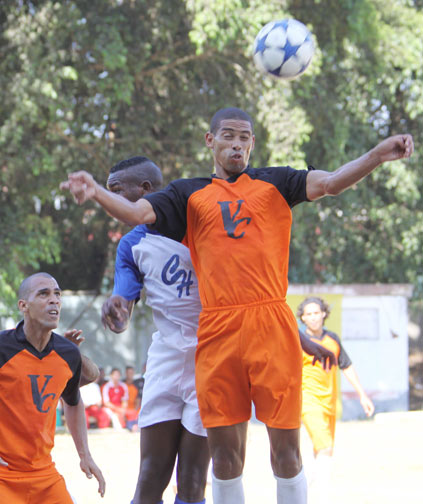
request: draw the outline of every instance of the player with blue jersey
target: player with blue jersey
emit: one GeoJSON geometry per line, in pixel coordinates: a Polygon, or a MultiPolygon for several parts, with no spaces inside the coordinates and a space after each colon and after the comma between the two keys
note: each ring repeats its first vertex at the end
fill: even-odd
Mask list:
{"type": "MultiPolygon", "coordinates": [[[[151,306],[157,331],[153,335],[148,355],[139,424],[141,428],[141,462],[138,482],[133,503],[154,504],[161,502],[162,495],[170,480],[175,462],[177,457],[177,504],[205,502],[204,497],[208,466],[210,458],[205,430],[200,418],[195,389],[195,352],[197,341],[196,333],[201,305],[199,299],[197,281],[191,262],[188,248],[180,243],[163,236],[141,224],[121,238],[117,251],[113,295],[103,304],[102,319],[114,332],[121,332],[127,327],[134,305],[140,297],[140,290],[145,289],[146,303],[151,306]]],[[[160,169],[148,159],[140,156],[123,161],[112,168],[108,181],[109,190],[133,201],[159,188],[162,182],[160,169]]]]}

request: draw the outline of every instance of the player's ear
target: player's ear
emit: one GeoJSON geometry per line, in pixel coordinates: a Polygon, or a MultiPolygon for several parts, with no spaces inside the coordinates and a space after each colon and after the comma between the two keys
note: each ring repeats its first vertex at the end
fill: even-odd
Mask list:
{"type": "Polygon", "coordinates": [[[209,130],[205,135],[205,142],[207,147],[212,148],[213,146],[214,135],[209,130]]]}
{"type": "Polygon", "coordinates": [[[253,152],[255,145],[255,135],[253,135],[252,138],[252,145],[251,149],[253,152]]]}
{"type": "Polygon", "coordinates": [[[152,192],[152,185],[150,181],[148,180],[146,180],[142,182],[141,186],[144,192],[152,192]]]}
{"type": "Polygon", "coordinates": [[[18,308],[23,314],[26,310],[27,306],[27,301],[23,299],[20,299],[18,302],[18,308]]]}

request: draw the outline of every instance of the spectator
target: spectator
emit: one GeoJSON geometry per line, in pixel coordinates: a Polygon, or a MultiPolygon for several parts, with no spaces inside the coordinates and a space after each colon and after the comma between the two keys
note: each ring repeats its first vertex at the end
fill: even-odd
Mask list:
{"type": "Polygon", "coordinates": [[[127,385],[121,380],[121,374],[119,368],[113,368],[110,374],[110,379],[104,386],[102,394],[103,396],[103,403],[111,419],[114,428],[118,429],[127,427],[127,421],[130,422],[129,429],[136,431],[136,428],[133,429],[133,422],[137,417],[137,411],[128,408],[129,393],[127,385]]]}
{"type": "Polygon", "coordinates": [[[98,428],[106,428],[110,426],[110,418],[106,410],[103,406],[102,396],[100,387],[98,383],[99,378],[94,382],[90,383],[81,389],[81,395],[85,408],[85,412],[87,428],[90,428],[90,420],[94,419],[98,428]]]}
{"type": "MultiPolygon", "coordinates": [[[[125,371],[125,376],[124,383],[127,384],[129,397],[128,402],[128,409],[138,410],[140,409],[141,399],[141,395],[140,390],[134,380],[135,375],[135,371],[133,366],[126,366],[125,371]]],[[[140,384],[139,380],[137,383],[140,384]]]]}

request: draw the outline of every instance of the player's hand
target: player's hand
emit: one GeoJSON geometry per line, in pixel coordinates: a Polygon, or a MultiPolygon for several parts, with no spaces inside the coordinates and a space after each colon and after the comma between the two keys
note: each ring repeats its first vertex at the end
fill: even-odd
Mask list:
{"type": "Polygon", "coordinates": [[[314,366],[316,362],[321,362],[322,367],[325,371],[329,371],[331,367],[337,364],[336,356],[329,350],[308,338],[299,330],[300,335],[300,339],[302,348],[305,353],[314,357],[312,363],[314,366]]]}
{"type": "Polygon", "coordinates": [[[78,171],[68,175],[68,180],[61,183],[59,188],[62,190],[69,190],[72,194],[74,198],[75,202],[81,205],[86,202],[86,201],[95,197],[97,184],[92,176],[88,172],[82,171],[78,171]]]}
{"type": "Polygon", "coordinates": [[[109,327],[114,333],[121,333],[128,327],[130,315],[128,308],[128,301],[120,295],[111,295],[104,303],[102,307],[102,315],[101,317],[104,328],[109,327]]]}
{"type": "Polygon", "coordinates": [[[85,337],[81,337],[82,331],[83,330],[71,329],[64,333],[64,337],[78,346],[85,341],[85,337]]]}
{"type": "Polygon", "coordinates": [[[8,466],[8,464],[5,460],[0,457],[0,466],[8,466]]]}
{"type": "Polygon", "coordinates": [[[101,471],[94,461],[90,455],[88,455],[81,458],[80,465],[81,469],[86,475],[90,480],[94,476],[97,480],[99,484],[98,493],[103,497],[105,493],[105,486],[106,486],[104,478],[101,471]]]}
{"type": "Polygon", "coordinates": [[[368,396],[364,396],[360,398],[360,400],[361,404],[366,415],[368,417],[372,416],[375,410],[374,404],[368,396]]]}
{"type": "Polygon", "coordinates": [[[392,161],[404,158],[409,158],[414,151],[414,145],[412,136],[409,134],[402,135],[397,135],[389,137],[380,143],[373,149],[373,153],[379,156],[381,163],[388,161],[392,161]]]}

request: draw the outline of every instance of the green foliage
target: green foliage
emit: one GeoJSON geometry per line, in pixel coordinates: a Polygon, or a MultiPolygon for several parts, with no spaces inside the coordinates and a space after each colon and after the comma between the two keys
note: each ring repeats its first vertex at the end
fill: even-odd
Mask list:
{"type": "Polygon", "coordinates": [[[233,105],[243,107],[256,118],[256,148],[251,162],[256,166],[281,164],[304,168],[307,163],[329,171],[362,154],[387,135],[407,131],[414,134],[417,152],[410,161],[386,165],[342,196],[299,206],[294,212],[290,281],[300,282],[413,282],[417,296],[423,294],[422,245],[422,178],[418,175],[422,133],[422,88],[423,18],[421,3],[402,0],[292,0],[263,2],[256,0],[136,0],[37,0],[13,0],[0,4],[0,240],[0,298],[8,307],[14,304],[14,293],[22,277],[41,267],[54,274],[64,289],[109,290],[113,273],[114,239],[125,230],[92,203],[80,208],[57,188],[68,172],[84,168],[105,184],[110,167],[117,161],[138,154],[153,158],[162,168],[166,181],[183,176],[205,175],[211,172],[211,158],[202,140],[211,116],[219,107],[233,105]],[[293,82],[277,82],[259,74],[252,63],[251,48],[255,35],[266,22],[291,16],[310,26],[316,42],[316,53],[305,75],[293,82]]]}

